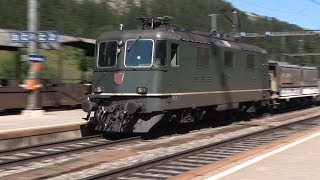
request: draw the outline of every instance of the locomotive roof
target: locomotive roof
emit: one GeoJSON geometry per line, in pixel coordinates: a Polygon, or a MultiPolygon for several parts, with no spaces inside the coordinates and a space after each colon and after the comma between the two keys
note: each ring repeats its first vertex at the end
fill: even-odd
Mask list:
{"type": "Polygon", "coordinates": [[[98,41],[109,40],[131,39],[135,39],[139,37],[143,38],[158,39],[174,39],[191,42],[203,44],[213,44],[217,46],[237,49],[241,49],[245,51],[249,51],[267,54],[266,50],[256,46],[243,43],[236,42],[234,39],[226,37],[220,37],[223,35],[217,34],[213,34],[208,32],[192,31],[175,27],[168,27],[166,28],[161,28],[141,30],[127,30],[107,32],[103,33],[98,37],[98,41]]]}

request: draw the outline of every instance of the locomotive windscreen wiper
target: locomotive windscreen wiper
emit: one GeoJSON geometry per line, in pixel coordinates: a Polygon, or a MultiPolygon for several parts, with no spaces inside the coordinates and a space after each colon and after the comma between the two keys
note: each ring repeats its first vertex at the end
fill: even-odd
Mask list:
{"type": "Polygon", "coordinates": [[[138,41],[141,37],[142,36],[139,36],[130,47],[128,47],[127,51],[129,52],[132,48],[138,41]]]}
{"type": "Polygon", "coordinates": [[[107,57],[107,50],[108,44],[106,44],[104,50],[103,49],[103,54],[104,58],[103,56],[103,61],[104,63],[107,57]]]}

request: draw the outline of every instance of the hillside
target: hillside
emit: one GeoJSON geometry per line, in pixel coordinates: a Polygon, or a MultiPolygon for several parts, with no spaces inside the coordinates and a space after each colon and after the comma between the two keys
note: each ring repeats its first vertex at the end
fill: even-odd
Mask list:
{"type": "MultiPolygon", "coordinates": [[[[63,34],[91,38],[95,38],[102,32],[116,30],[120,23],[124,24],[124,28],[129,29],[140,28],[140,24],[134,18],[139,15],[152,16],[160,16],[165,15],[172,16],[174,20],[173,24],[179,26],[187,27],[193,29],[205,31],[209,31],[211,26],[208,14],[220,14],[221,9],[229,9],[233,8],[231,4],[222,0],[202,0],[200,1],[188,0],[123,0],[119,1],[113,0],[40,0],[40,30],[58,30],[63,34]]],[[[271,17],[264,17],[254,14],[246,12],[240,12],[241,26],[239,32],[289,31],[302,30],[297,26],[283,22],[271,17]]],[[[27,15],[27,1],[15,0],[0,0],[0,16],[1,28],[27,30],[26,13],[27,15]]],[[[64,78],[80,78],[80,69],[85,70],[83,64],[82,51],[72,48],[68,48],[63,54],[64,59],[68,60],[65,69],[64,78]]],[[[258,45],[268,50],[269,56],[273,59],[280,59],[280,38],[269,38],[241,39],[239,40],[258,45]]],[[[292,53],[298,51],[298,39],[304,39],[304,52],[319,52],[319,37],[289,37],[287,43],[287,52],[292,53]]],[[[231,23],[222,15],[218,15],[218,31],[226,33],[231,32],[232,28],[231,23]]],[[[290,59],[290,61],[298,61],[307,64],[316,65],[320,66],[320,56],[313,56],[300,59],[290,59]]],[[[11,66],[2,64],[0,67],[0,77],[8,78],[8,72],[13,71],[11,66]]],[[[54,60],[47,63],[49,67],[55,67],[57,56],[55,52],[45,52],[48,56],[52,56],[54,60]]],[[[45,72],[45,77],[55,77],[51,75],[57,72],[56,70],[51,68],[45,72]]],[[[11,59],[15,57],[7,53],[0,53],[0,58],[11,59]]],[[[226,15],[232,19],[232,13],[226,15]]]]}

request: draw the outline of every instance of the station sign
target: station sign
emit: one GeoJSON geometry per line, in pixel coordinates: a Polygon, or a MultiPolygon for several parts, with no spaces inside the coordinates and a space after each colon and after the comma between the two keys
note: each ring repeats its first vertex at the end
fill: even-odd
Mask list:
{"type": "Polygon", "coordinates": [[[58,40],[59,35],[58,31],[41,31],[37,33],[38,37],[38,42],[46,42],[44,43],[57,42],[58,40]]]}
{"type": "MultiPolygon", "coordinates": [[[[47,43],[53,43],[58,42],[59,35],[58,31],[40,31],[38,32],[37,33],[37,40],[38,42],[47,43]]],[[[11,42],[16,43],[26,43],[31,41],[31,32],[25,31],[18,31],[14,32],[11,32],[10,34],[10,38],[11,42]]]]}
{"type": "Polygon", "coordinates": [[[43,55],[22,55],[22,60],[25,61],[39,62],[43,62],[47,61],[47,57],[43,55]]]}
{"type": "Polygon", "coordinates": [[[30,41],[30,34],[29,32],[19,31],[17,32],[11,32],[10,34],[10,38],[11,42],[18,43],[25,43],[30,41]]]}

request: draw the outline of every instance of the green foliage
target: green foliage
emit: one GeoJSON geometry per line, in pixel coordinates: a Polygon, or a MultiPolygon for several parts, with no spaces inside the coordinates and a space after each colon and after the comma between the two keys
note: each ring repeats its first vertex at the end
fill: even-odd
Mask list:
{"type": "MultiPolygon", "coordinates": [[[[135,20],[135,17],[140,15],[149,16],[161,16],[165,15],[172,16],[174,20],[172,24],[178,26],[182,26],[196,30],[209,31],[211,27],[209,14],[219,14],[218,19],[218,31],[229,34],[232,30],[232,24],[221,14],[221,10],[234,8],[230,3],[220,0],[203,0],[199,1],[189,0],[124,0],[120,1],[102,0],[39,0],[40,6],[40,18],[39,29],[43,31],[50,30],[57,30],[63,34],[91,38],[95,38],[101,33],[105,31],[113,31],[118,29],[120,23],[124,24],[124,29],[133,29],[140,28],[141,24],[135,20]]],[[[50,59],[45,64],[45,69],[42,74],[43,78],[51,79],[53,82],[60,78],[71,79],[87,78],[94,64],[94,59],[84,58],[84,52],[79,49],[67,47],[62,52],[58,51],[41,51],[50,59]]],[[[1,28],[23,30],[27,30],[27,1],[15,0],[0,0],[0,16],[1,28]]],[[[274,18],[266,17],[256,17],[248,16],[246,13],[240,12],[241,26],[238,32],[290,31],[301,30],[298,26],[282,22],[274,18]]],[[[0,66],[0,76],[7,78],[23,77],[26,73],[27,67],[27,63],[19,61],[19,56],[13,52],[0,52],[1,63],[0,66]]],[[[257,45],[266,49],[269,53],[270,58],[277,60],[281,59],[280,38],[270,37],[263,38],[241,39],[239,41],[257,45]]],[[[319,52],[320,46],[319,37],[311,36],[313,37],[291,37],[287,38],[286,53],[296,53],[298,50],[298,39],[304,39],[304,52],[319,52]]],[[[320,67],[320,56],[307,56],[302,59],[295,58],[288,59],[288,61],[299,62],[311,65],[316,65],[320,67]]],[[[226,16],[232,19],[232,13],[226,13],[226,16]]]]}
{"type": "MultiPolygon", "coordinates": [[[[101,28],[110,26],[114,26],[116,18],[112,16],[110,7],[103,3],[94,3],[89,0],[78,1],[54,0],[40,0],[40,12],[41,16],[40,23],[40,29],[44,30],[53,29],[57,30],[63,34],[92,38],[94,38],[101,33],[101,28]]],[[[109,30],[112,28],[108,28],[105,30],[109,30]]]]}
{"type": "Polygon", "coordinates": [[[27,15],[26,17],[27,11],[27,1],[15,0],[9,0],[11,1],[5,0],[0,0],[0,18],[1,28],[15,29],[20,30],[26,30],[27,28],[27,15]]]}
{"type": "Polygon", "coordinates": [[[14,78],[16,76],[16,72],[15,61],[12,59],[16,59],[15,58],[13,53],[10,53],[2,51],[0,53],[1,58],[0,75],[1,75],[0,78],[3,79],[14,78]]]}

